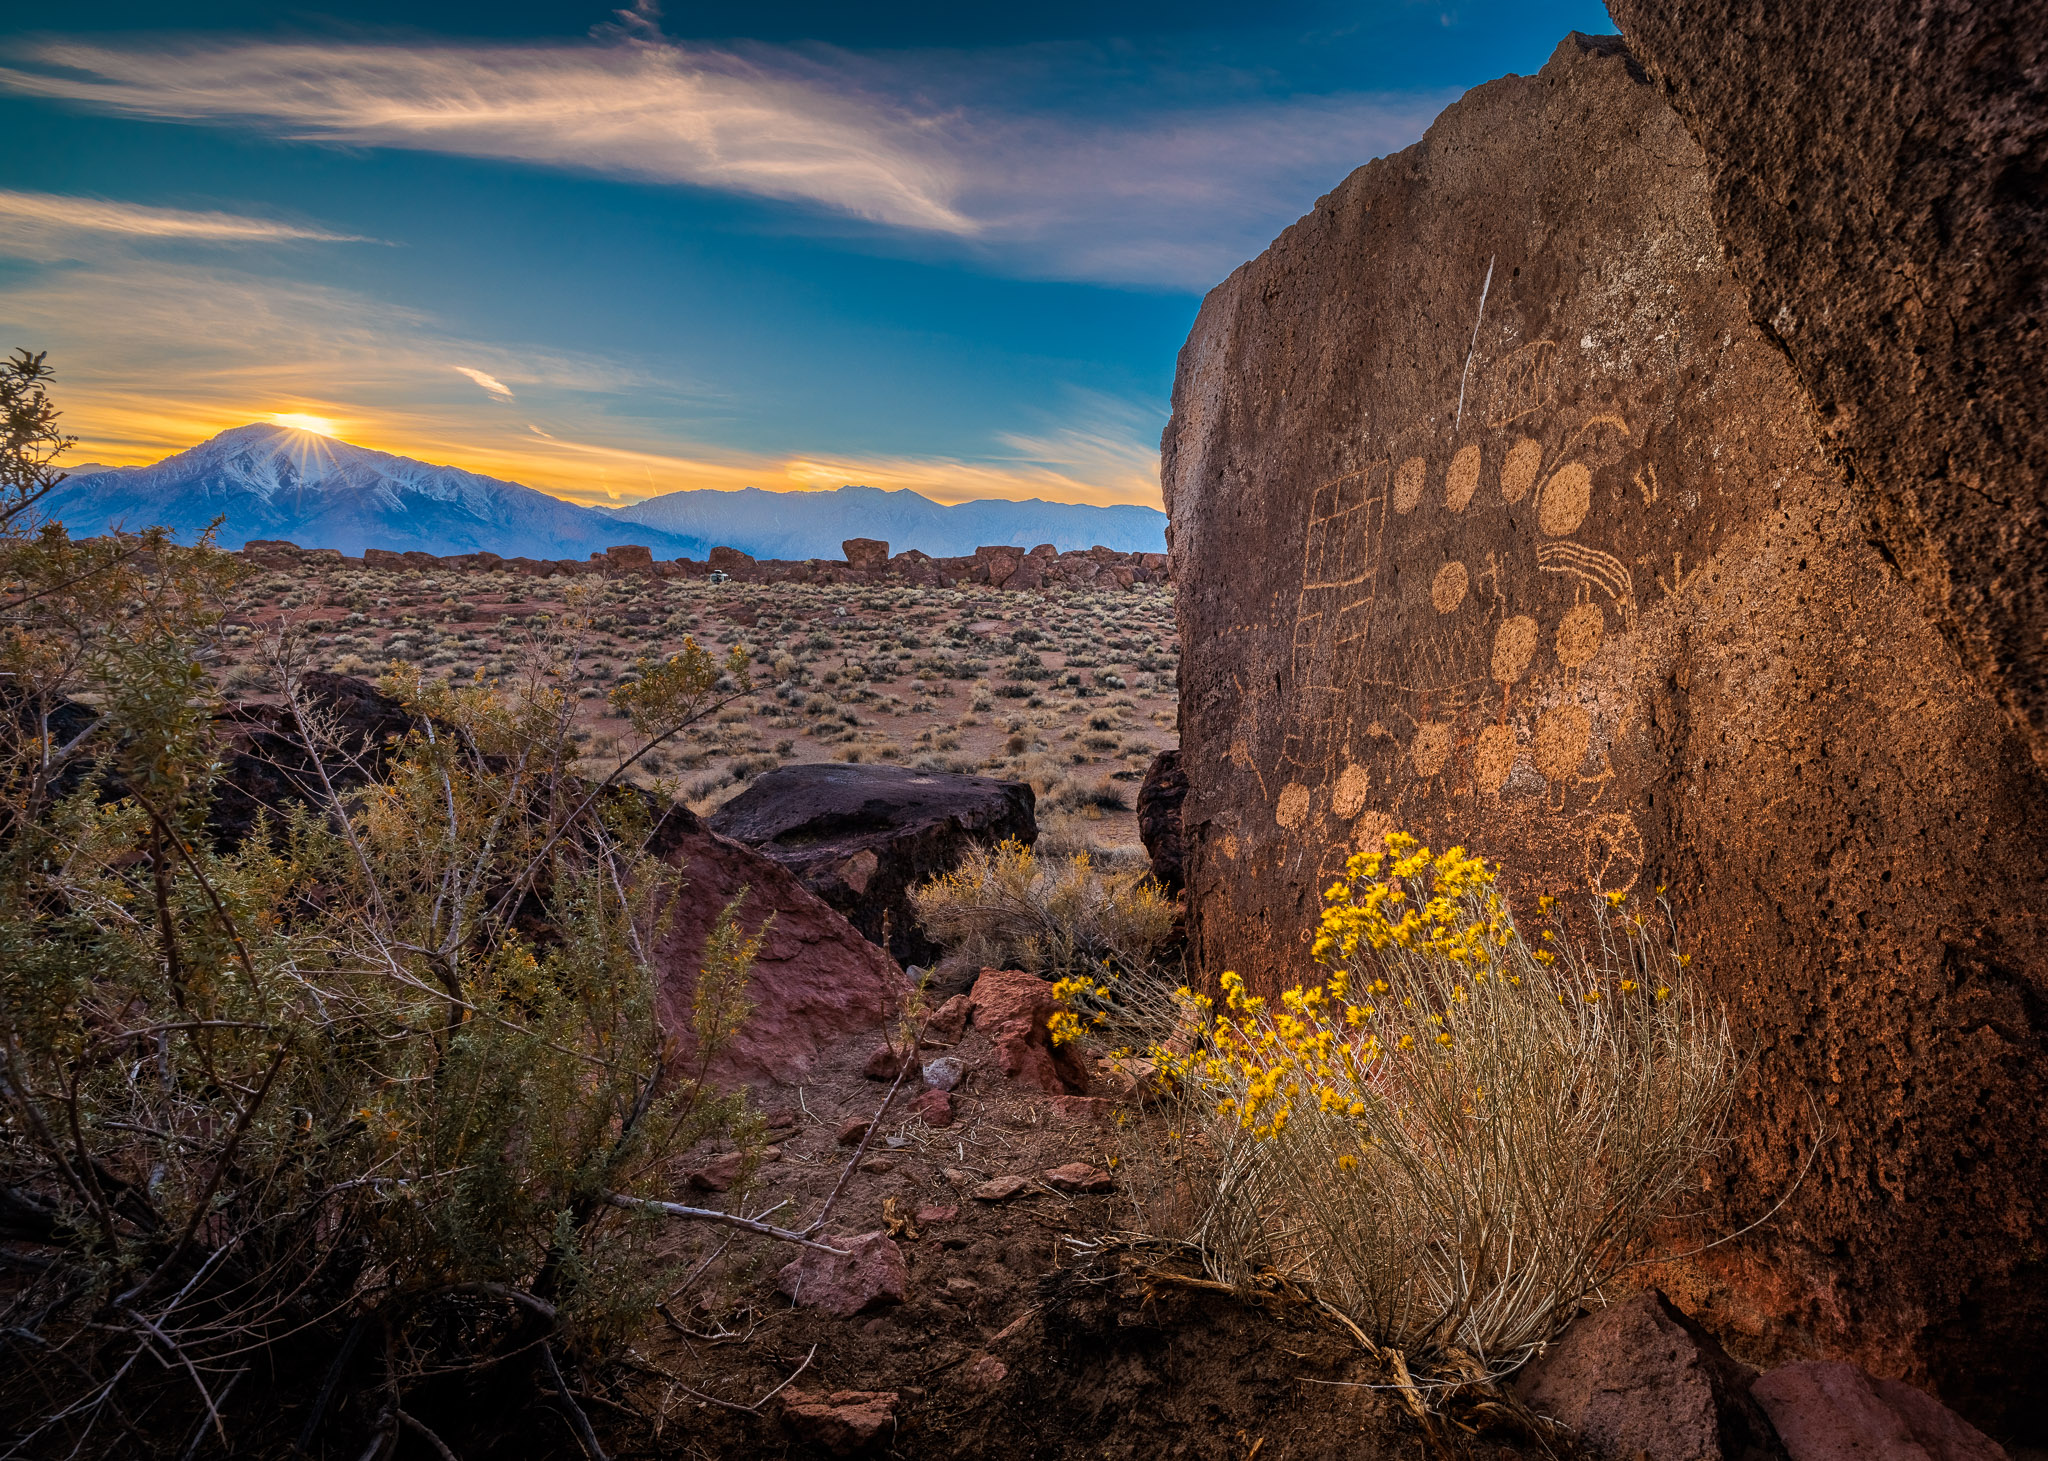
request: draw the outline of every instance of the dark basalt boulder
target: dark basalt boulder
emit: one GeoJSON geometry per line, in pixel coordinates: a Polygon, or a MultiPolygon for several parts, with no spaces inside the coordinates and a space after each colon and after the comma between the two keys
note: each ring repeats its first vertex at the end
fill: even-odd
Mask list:
{"type": "Polygon", "coordinates": [[[786,766],[766,773],[709,819],[713,830],[746,844],[793,871],[804,884],[901,963],[930,965],[942,951],[924,933],[908,898],[910,889],[957,868],[971,847],[1015,839],[1028,845],[1036,840],[1035,795],[1027,783],[886,765],[826,763],[786,766]]]}
{"type": "MultiPolygon", "coordinates": [[[[1207,298],[1182,354],[1161,458],[1179,612],[1188,932],[1200,971],[1236,970],[1271,993],[1303,978],[1304,941],[1345,858],[1397,828],[1501,862],[1518,909],[1542,892],[1668,899],[1695,963],[1754,1054],[1719,1158],[1700,1174],[1708,1233],[1744,1232],[1658,1278],[1753,1363],[1831,1356],[1930,1390],[1977,1423],[2003,1426],[2048,1364],[2048,1016],[2048,779],[1996,684],[1962,653],[1871,518],[1869,487],[1849,474],[1722,244],[1717,169],[1618,38],[1571,37],[1537,76],[1494,80],[1447,109],[1416,146],[1361,168],[1207,298]]],[[[1745,41],[1739,5],[1725,33],[1678,6],[1687,47],[1751,48],[1725,86],[1785,92],[1865,85],[1844,50],[1745,41]]],[[[1930,495],[1927,522],[1970,550],[1952,585],[2033,583],[2048,562],[2027,525],[2044,473],[2010,496],[2010,523],[1986,537],[1930,495]]],[[[1841,210],[1885,206],[1883,185],[1852,186],[1809,158],[1804,191],[1838,189],[1841,210]]],[[[1959,444],[1991,427],[1957,405],[1959,444]]],[[[1825,292],[1791,309],[1803,322],[1823,314],[1825,292]]],[[[1789,252],[1755,266],[1797,271],[1789,252]]],[[[1853,267],[1886,274],[1888,252],[1853,267]]]]}
{"type": "Polygon", "coordinates": [[[1140,837],[1150,859],[1152,877],[1168,892],[1179,892],[1184,885],[1184,860],[1181,813],[1187,790],[1187,780],[1178,749],[1159,752],[1148,768],[1138,791],[1137,814],[1140,837]]]}
{"type": "Polygon", "coordinates": [[[2036,762],[2048,767],[2048,18],[2038,0],[1863,0],[1850,5],[1793,0],[1615,0],[1610,12],[1707,157],[1716,224],[1754,321],[1791,363],[1825,433],[1848,462],[1859,508],[1973,678],[1984,682],[2027,733],[2036,762]]]}

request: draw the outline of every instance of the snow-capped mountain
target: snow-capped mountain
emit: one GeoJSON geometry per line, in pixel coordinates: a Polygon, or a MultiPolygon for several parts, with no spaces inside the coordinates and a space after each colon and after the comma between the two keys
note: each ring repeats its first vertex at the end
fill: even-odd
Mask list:
{"type": "MultiPolygon", "coordinates": [[[[44,501],[43,510],[76,536],[161,525],[188,541],[216,518],[224,518],[218,542],[231,550],[251,539],[286,539],[305,547],[335,548],[354,556],[367,547],[455,554],[484,550],[509,557],[580,558],[621,541],[617,519],[527,487],[446,466],[437,466],[276,425],[251,423],[150,466],[72,476],[44,501]]],[[[659,556],[678,557],[689,549],[658,532],[650,544],[659,556]]]]}
{"type": "Polygon", "coordinates": [[[965,556],[981,545],[1012,544],[1026,549],[1048,541],[1063,552],[1100,545],[1120,551],[1165,552],[1165,513],[1141,506],[1102,507],[1042,501],[977,500],[946,507],[908,489],[891,491],[862,486],[793,495],[757,489],[679,491],[610,511],[614,517],[706,545],[724,543],[763,558],[839,558],[844,539],[862,537],[886,540],[895,552],[914,547],[936,557],[965,556]]]}
{"type": "Polygon", "coordinates": [[[43,510],[78,536],[161,525],[188,542],[216,518],[223,519],[218,542],[231,550],[252,539],[276,539],[358,555],[367,547],[448,555],[486,550],[507,557],[578,558],[619,543],[644,543],[660,558],[705,558],[715,545],[731,546],[759,558],[838,558],[845,538],[883,538],[897,551],[916,547],[936,557],[966,555],[982,544],[1054,545],[1063,550],[1100,544],[1122,551],[1164,551],[1165,515],[1153,509],[987,500],[945,507],[913,492],[851,486],[828,492],[684,490],[610,512],[579,506],[522,485],[361,447],[279,425],[251,423],[150,466],[76,472],[43,502],[43,510]]]}

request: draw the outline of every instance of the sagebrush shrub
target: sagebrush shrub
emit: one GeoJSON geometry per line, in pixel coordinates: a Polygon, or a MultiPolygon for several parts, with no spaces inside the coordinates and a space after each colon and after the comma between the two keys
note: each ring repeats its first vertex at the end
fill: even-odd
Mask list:
{"type": "Polygon", "coordinates": [[[911,892],[912,902],[927,933],[960,960],[982,967],[1022,968],[1055,975],[1112,968],[1132,972],[1148,969],[1171,940],[1177,911],[1144,868],[1103,869],[1086,852],[1046,859],[1012,838],[992,850],[976,847],[956,871],[911,892]]]}
{"type": "Polygon", "coordinates": [[[1225,972],[1220,1007],[1201,994],[1132,981],[1063,983],[1062,1037],[1150,1038],[1139,1070],[1153,1081],[1174,1133],[1163,1154],[1135,1146],[1127,1164],[1141,1229],[1196,1245],[1214,1277],[1236,1285],[1273,1270],[1305,1281],[1379,1345],[1499,1373],[1513,1368],[1547,1340],[1578,1304],[1630,1266],[1717,1147],[1742,1061],[1724,1015],[1690,975],[1661,905],[1647,910],[1614,893],[1590,900],[1583,934],[1573,934],[1548,896],[1538,903],[1549,926],[1526,938],[1497,888],[1497,869],[1455,847],[1439,855],[1396,833],[1382,852],[1355,856],[1327,898],[1312,952],[1327,974],[1268,1001],[1225,972]]]}

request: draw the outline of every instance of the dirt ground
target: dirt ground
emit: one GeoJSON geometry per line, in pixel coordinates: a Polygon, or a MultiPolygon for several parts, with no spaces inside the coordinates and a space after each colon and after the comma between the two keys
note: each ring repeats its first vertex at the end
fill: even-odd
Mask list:
{"type": "Polygon", "coordinates": [[[410,664],[453,682],[517,676],[538,659],[581,700],[578,734],[593,769],[632,746],[630,729],[606,698],[642,658],[673,654],[688,635],[713,651],[746,646],[755,690],[643,764],[643,780],[708,813],[766,770],[789,762],[872,760],[1030,781],[1037,793],[1042,848],[1051,852],[1089,850],[1111,862],[1139,857],[1135,789],[1154,754],[1177,743],[1177,645],[1170,588],[1012,593],[988,590],[722,583],[625,575],[535,579],[507,573],[429,572],[309,564],[251,575],[232,604],[215,670],[227,690],[257,700],[277,689],[270,658],[279,631],[288,631],[307,666],[376,678],[394,664],[410,664]]]}
{"type": "MultiPolygon", "coordinates": [[[[987,1039],[970,1027],[956,1045],[926,1049],[924,1060],[951,1053],[967,1066],[950,1126],[928,1126],[900,1091],[836,1206],[828,1231],[845,1236],[894,1231],[909,1270],[905,1300],[845,1319],[789,1303],[776,1280],[797,1249],[711,1228],[683,1229],[675,1256],[689,1273],[710,1262],[638,1346],[634,1407],[661,1417],[658,1433],[613,1411],[615,1454],[739,1458],[850,1454],[915,1458],[1199,1458],[1512,1457],[1520,1452],[1472,1431],[1425,1441],[1358,1344],[1299,1295],[1282,1290],[1250,1304],[1217,1291],[1183,1255],[1122,1244],[1129,1211],[1120,1188],[1131,1142],[1154,1140],[1153,1117],[1135,1108],[1051,1097],[1000,1074],[987,1039]],[[869,1448],[835,1449],[790,1420],[786,1401],[849,1392],[894,1396],[891,1426],[869,1448]],[[1107,1174],[1119,1189],[1093,1196],[1062,1193],[1047,1172],[1078,1161],[1107,1174]],[[983,1182],[1009,1175],[1030,1179],[1014,1196],[994,1201],[972,1195],[983,1182]]],[[[734,1212],[814,1215],[850,1162],[843,1127],[875,1116],[888,1086],[861,1074],[881,1032],[836,1050],[797,1086],[761,1086],[753,1098],[779,1122],[795,1121],[745,1188],[709,1199],[734,1212]]]]}

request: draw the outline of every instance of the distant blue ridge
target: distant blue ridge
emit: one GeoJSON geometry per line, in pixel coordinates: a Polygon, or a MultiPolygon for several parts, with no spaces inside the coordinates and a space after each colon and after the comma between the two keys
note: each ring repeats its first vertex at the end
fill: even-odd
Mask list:
{"type": "Polygon", "coordinates": [[[232,550],[253,539],[280,539],[357,556],[367,547],[448,555],[486,551],[506,557],[580,558],[618,543],[643,543],[659,558],[705,558],[713,546],[729,546],[758,558],[839,558],[843,539],[862,537],[887,540],[895,553],[914,547],[936,557],[965,556],[981,545],[1051,543],[1062,551],[1101,545],[1122,552],[1163,552],[1166,515],[1152,508],[987,500],[944,506],[910,491],[851,486],[828,492],[685,490],[610,511],[578,506],[523,485],[368,449],[268,423],[236,428],[151,466],[92,471],[69,478],[42,503],[75,537],[160,526],[187,542],[222,517],[219,543],[232,550]]]}

